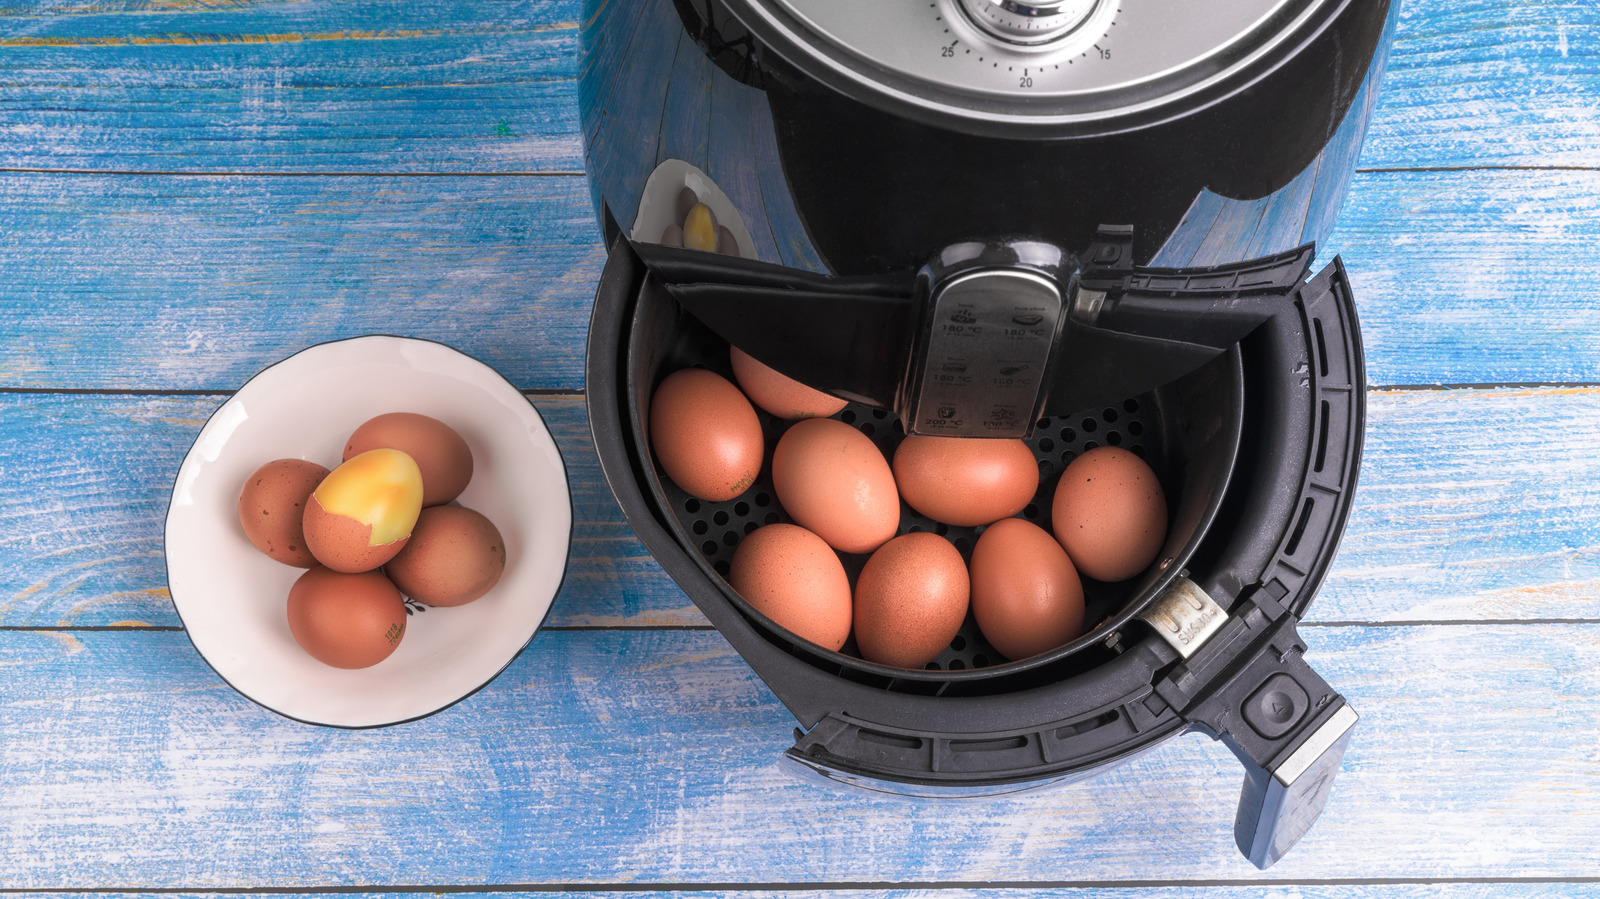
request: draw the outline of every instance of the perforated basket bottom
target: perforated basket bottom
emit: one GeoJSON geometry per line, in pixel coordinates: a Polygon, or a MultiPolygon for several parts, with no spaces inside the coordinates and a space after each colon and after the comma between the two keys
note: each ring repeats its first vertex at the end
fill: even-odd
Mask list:
{"type": "MultiPolygon", "coordinates": [[[[1147,461],[1163,483],[1168,483],[1161,418],[1152,394],[1093,410],[1038,421],[1032,438],[1027,441],[1040,467],[1040,488],[1021,516],[1049,531],[1051,500],[1060,473],[1077,455],[1101,445],[1121,446],[1147,461]]],[[[658,470],[657,474],[676,515],[680,540],[698,550],[717,573],[726,578],[735,549],[742,538],[767,523],[792,523],[778,501],[771,482],[771,452],[790,423],[758,410],[767,452],[760,475],[751,488],[734,500],[714,504],[690,496],[658,470]]],[[[986,667],[1008,661],[988,644],[970,614],[946,651],[924,667],[931,671],[956,671],[986,667]]],[[[899,419],[884,410],[852,403],[834,417],[861,430],[890,460],[905,433],[899,419]]],[[[922,516],[902,501],[898,534],[929,531],[947,537],[969,563],[975,541],[985,528],[955,527],[922,516]]],[[[1087,607],[1086,628],[1092,628],[1130,600],[1129,587],[1084,579],[1087,607]]],[[[839,553],[852,586],[868,556],[839,553]]],[[[853,638],[840,651],[859,658],[853,638]]]]}

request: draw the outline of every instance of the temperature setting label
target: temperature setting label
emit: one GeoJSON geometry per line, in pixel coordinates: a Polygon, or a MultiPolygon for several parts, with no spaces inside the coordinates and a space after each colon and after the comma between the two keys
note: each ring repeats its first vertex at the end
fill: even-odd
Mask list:
{"type": "Polygon", "coordinates": [[[1022,437],[1029,431],[1038,404],[1062,309],[1061,294],[1052,280],[1027,272],[996,270],[967,274],[945,285],[932,300],[927,320],[926,352],[920,364],[920,377],[911,407],[910,423],[912,432],[937,436],[1022,437]]]}

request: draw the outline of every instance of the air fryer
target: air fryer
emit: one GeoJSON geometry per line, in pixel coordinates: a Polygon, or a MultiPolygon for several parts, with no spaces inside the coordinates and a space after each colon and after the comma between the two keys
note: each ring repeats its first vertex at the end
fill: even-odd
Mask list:
{"type": "MultiPolygon", "coordinates": [[[[592,188],[610,252],[596,296],[586,360],[590,423],[606,480],[642,543],[797,718],[796,742],[785,757],[805,773],[910,796],[982,794],[1087,777],[1191,730],[1224,740],[1247,771],[1234,828],[1240,851],[1262,868],[1286,853],[1321,813],[1357,719],[1353,709],[1306,664],[1296,628],[1333,559],[1355,488],[1364,416],[1361,345],[1349,280],[1338,258],[1310,274],[1350,178],[1393,22],[1389,4],[1304,0],[1236,0],[1226,3],[982,0],[609,0],[586,8],[581,102],[592,188]],[[649,396],[667,373],[695,365],[728,374],[730,345],[801,381],[850,401],[839,416],[890,454],[907,433],[1026,440],[1040,465],[1041,488],[1021,515],[1045,527],[1060,469],[1092,446],[1123,445],[1152,465],[1172,511],[1166,545],[1144,573],[1116,585],[1087,581],[1087,632],[1066,645],[1022,661],[1001,657],[969,619],[945,653],[921,670],[894,668],[802,641],[746,603],[725,581],[734,547],[756,527],[788,520],[767,472],[738,499],[714,504],[688,496],[657,468],[648,438],[649,396]],[[728,226],[721,253],[681,248],[667,227],[686,188],[728,226]],[[988,335],[955,334],[953,311],[988,335]]],[[[939,532],[967,557],[982,529],[943,526],[903,505],[899,531],[939,532]]],[[[761,413],[769,455],[785,424],[761,413]]],[[[865,557],[841,556],[853,578],[865,557]]]]}

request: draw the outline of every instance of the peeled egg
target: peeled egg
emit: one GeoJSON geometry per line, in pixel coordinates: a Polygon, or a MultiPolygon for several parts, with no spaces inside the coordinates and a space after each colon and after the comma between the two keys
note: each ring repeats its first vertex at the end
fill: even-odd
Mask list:
{"type": "Polygon", "coordinates": [[[506,545],[499,531],[489,519],[477,511],[457,505],[423,508],[409,540],[401,551],[384,566],[385,573],[406,596],[431,606],[456,606],[468,603],[484,595],[498,582],[506,563],[506,545]]]}
{"type": "Polygon", "coordinates": [[[1081,634],[1086,616],[1083,585],[1068,555],[1048,532],[1021,518],[1005,518],[989,526],[978,538],[970,562],[972,612],[982,634],[996,650],[1011,660],[1025,659],[1063,645],[1081,634]]]}
{"type": "Polygon", "coordinates": [[[745,600],[775,622],[800,637],[835,652],[845,644],[851,630],[851,591],[848,577],[837,555],[820,537],[796,525],[777,523],[757,528],[739,543],[730,562],[729,583],[745,600]]]}
{"type": "Polygon", "coordinates": [[[924,532],[912,532],[892,539],[871,555],[858,577],[854,597],[854,630],[860,655],[869,661],[904,668],[920,668],[939,656],[951,644],[966,616],[969,599],[968,569],[958,550],[942,536],[924,532]]]}
{"type": "Polygon", "coordinates": [[[340,573],[318,565],[300,576],[290,588],[287,606],[288,624],[297,643],[316,659],[330,666],[349,669],[370,667],[385,659],[398,647],[406,628],[406,613],[403,598],[394,585],[380,572],[340,573]]]}
{"type": "Polygon", "coordinates": [[[1016,515],[1033,499],[1039,484],[1038,462],[1025,442],[1017,439],[944,437],[915,435],[907,436],[896,449],[892,466],[901,497],[914,509],[933,520],[957,526],[976,527],[1016,515]]]}
{"type": "Polygon", "coordinates": [[[309,568],[318,563],[306,544],[303,526],[304,509],[312,492],[330,471],[320,465],[301,459],[279,459],[264,464],[247,479],[241,491],[237,506],[241,526],[247,538],[260,551],[276,561],[299,568],[309,568]]]}
{"type": "Polygon", "coordinates": [[[348,439],[341,459],[346,460],[372,449],[385,448],[400,450],[413,458],[421,473],[423,488],[422,506],[432,506],[447,503],[457,498],[470,482],[473,472],[473,458],[467,443],[455,430],[435,418],[411,412],[392,412],[377,416],[360,425],[348,439]]]}
{"type": "Polygon", "coordinates": [[[306,505],[303,524],[307,545],[320,563],[336,571],[350,573],[371,570],[384,564],[403,548],[422,509],[422,475],[415,461],[406,452],[382,447],[361,453],[340,464],[322,480],[306,505]]]}
{"type": "Polygon", "coordinates": [[[682,489],[701,500],[716,502],[733,499],[746,491],[758,477],[764,456],[764,438],[754,408],[736,386],[716,373],[702,369],[689,368],[669,374],[657,388],[651,400],[649,425],[650,441],[656,459],[667,476],[682,489]]]}
{"type": "Polygon", "coordinates": [[[773,452],[772,480],[779,502],[797,524],[815,533],[835,549],[851,553],[871,553],[894,536],[899,524],[900,503],[890,465],[869,437],[847,424],[830,418],[813,418],[797,422],[783,434],[773,452]]]}
{"type": "Polygon", "coordinates": [[[683,220],[684,246],[689,249],[707,251],[716,251],[719,243],[718,225],[714,215],[708,206],[702,203],[697,203],[689,211],[683,220]]]}
{"type": "Polygon", "coordinates": [[[1059,477],[1052,503],[1052,528],[1057,539],[1082,575],[1104,581],[1120,581],[1136,575],[1153,563],[1165,541],[1168,523],[1166,499],[1155,473],[1145,461],[1130,451],[1110,446],[1094,448],[1073,459],[1059,477]]]}
{"type": "Polygon", "coordinates": [[[774,416],[788,420],[831,416],[844,409],[848,402],[812,388],[767,366],[736,347],[730,347],[730,363],[739,386],[752,402],[774,416]]]}

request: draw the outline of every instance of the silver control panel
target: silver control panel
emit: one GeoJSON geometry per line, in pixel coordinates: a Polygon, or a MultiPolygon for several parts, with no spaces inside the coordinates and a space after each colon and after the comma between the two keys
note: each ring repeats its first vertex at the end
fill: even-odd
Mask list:
{"type": "Polygon", "coordinates": [[[863,84],[929,106],[946,107],[950,101],[932,97],[941,91],[965,97],[960,108],[978,112],[985,98],[1042,99],[1026,118],[1057,121],[1089,121],[1145,110],[1193,92],[1272,51],[1285,35],[1331,0],[872,0],[753,0],[752,11],[786,33],[817,61],[863,84]],[[886,71],[897,75],[894,85],[877,73],[886,71]],[[924,96],[917,85],[938,88],[924,96]]]}
{"type": "Polygon", "coordinates": [[[1027,271],[997,269],[972,272],[950,280],[930,300],[926,320],[926,349],[920,360],[905,418],[909,432],[937,436],[982,437],[1022,437],[1028,435],[1041,401],[1041,390],[1063,310],[1061,291],[1051,279],[1027,271]]]}

